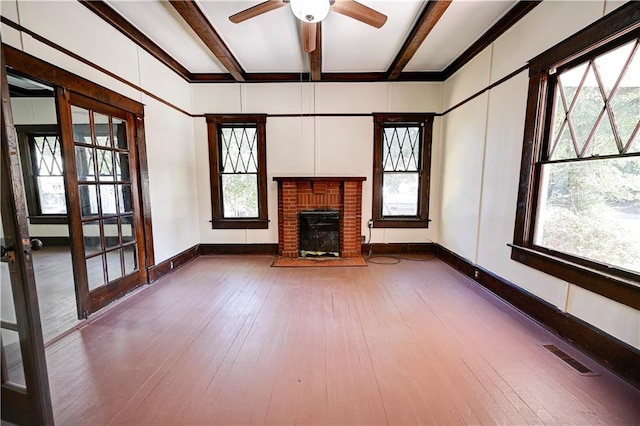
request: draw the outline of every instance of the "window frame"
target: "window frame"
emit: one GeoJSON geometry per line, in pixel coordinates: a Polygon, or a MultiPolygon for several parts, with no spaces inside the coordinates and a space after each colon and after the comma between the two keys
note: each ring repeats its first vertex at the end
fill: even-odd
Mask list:
{"type": "Polygon", "coordinates": [[[66,189],[66,177],[64,173],[64,154],[62,144],[60,129],[58,124],[34,124],[32,125],[15,125],[16,131],[18,138],[22,161],[22,165],[25,187],[25,196],[26,198],[29,223],[34,224],[68,224],[68,214],[47,214],[42,212],[39,196],[40,189],[38,185],[37,176],[35,172],[35,150],[33,146],[34,143],[33,136],[56,136],[59,142],[63,173],[61,176],[66,189]]]}
{"type": "Polygon", "coordinates": [[[374,113],[374,142],[373,175],[372,227],[377,228],[429,228],[429,204],[430,182],[431,159],[434,113],[374,113]],[[418,213],[414,216],[383,216],[383,169],[384,135],[385,123],[396,127],[403,124],[421,126],[421,149],[419,163],[418,213]]]}
{"type": "Polygon", "coordinates": [[[213,229],[267,229],[269,224],[267,198],[266,143],[266,114],[238,114],[220,115],[206,114],[208,134],[211,198],[212,217],[211,222],[213,229]],[[234,126],[249,125],[257,127],[258,191],[258,218],[225,218],[224,214],[221,173],[222,167],[220,130],[222,126],[234,126]]]}
{"type": "Polygon", "coordinates": [[[530,61],[529,72],[529,84],[520,175],[513,242],[511,249],[511,259],[636,309],[640,309],[640,275],[621,269],[536,245],[534,239],[543,156],[548,142],[548,135],[551,130],[555,84],[550,72],[578,64],[637,38],[640,33],[640,6],[631,2],[592,24],[580,32],[568,38],[530,61]]]}

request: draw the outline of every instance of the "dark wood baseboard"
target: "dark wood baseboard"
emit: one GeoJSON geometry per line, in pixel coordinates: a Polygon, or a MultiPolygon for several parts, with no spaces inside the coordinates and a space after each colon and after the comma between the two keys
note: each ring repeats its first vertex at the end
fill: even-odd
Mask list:
{"type": "Polygon", "coordinates": [[[222,255],[226,254],[241,255],[245,254],[248,255],[278,255],[278,244],[272,244],[267,243],[263,244],[199,244],[199,255],[222,255]]]}
{"type": "Polygon", "coordinates": [[[436,248],[437,256],[452,267],[469,277],[552,332],[565,340],[636,387],[640,389],[640,351],[624,342],[565,312],[561,311],[551,304],[487,270],[459,256],[453,252],[438,244],[436,248]]]}
{"type": "Polygon", "coordinates": [[[31,236],[32,239],[38,239],[42,242],[44,247],[71,247],[70,237],[47,237],[31,236]]]}
{"type": "MultiPolygon", "coordinates": [[[[278,244],[263,243],[265,244],[199,244],[199,255],[218,255],[229,254],[240,255],[244,254],[251,255],[278,255],[278,244]]],[[[436,254],[436,243],[391,243],[387,244],[381,243],[372,243],[373,254],[436,254]]],[[[364,255],[368,253],[370,244],[362,244],[361,251],[364,255]]]]}
{"type": "Polygon", "coordinates": [[[374,255],[401,254],[427,254],[436,255],[436,243],[372,243],[370,244],[362,244],[361,248],[362,254],[368,254],[371,247],[371,251],[374,255]]]}
{"type": "Polygon", "coordinates": [[[158,264],[152,266],[148,268],[149,278],[149,282],[154,282],[176,269],[193,260],[199,256],[198,245],[192,247],[158,264]]]}

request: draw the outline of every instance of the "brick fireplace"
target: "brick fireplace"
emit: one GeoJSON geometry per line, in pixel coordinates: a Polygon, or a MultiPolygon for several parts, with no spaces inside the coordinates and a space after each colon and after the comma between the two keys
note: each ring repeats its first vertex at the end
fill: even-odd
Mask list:
{"type": "Polygon", "coordinates": [[[285,258],[298,258],[300,254],[300,213],[304,211],[327,210],[335,210],[339,212],[339,220],[340,258],[354,258],[361,257],[362,183],[366,177],[273,177],[278,184],[278,245],[279,255],[285,258]]]}

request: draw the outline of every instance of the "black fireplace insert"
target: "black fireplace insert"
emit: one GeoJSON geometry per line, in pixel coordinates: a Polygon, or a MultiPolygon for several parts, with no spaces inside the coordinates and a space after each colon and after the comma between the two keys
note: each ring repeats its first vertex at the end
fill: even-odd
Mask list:
{"type": "Polygon", "coordinates": [[[319,256],[328,256],[339,257],[340,247],[339,214],[339,210],[310,210],[300,212],[300,257],[319,256]]]}

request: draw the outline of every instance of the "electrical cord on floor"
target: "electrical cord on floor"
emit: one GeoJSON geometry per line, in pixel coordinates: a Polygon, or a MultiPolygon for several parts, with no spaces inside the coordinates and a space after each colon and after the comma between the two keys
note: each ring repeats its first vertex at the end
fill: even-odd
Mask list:
{"type": "Polygon", "coordinates": [[[373,255],[371,240],[372,226],[371,222],[369,222],[368,227],[368,240],[365,244],[369,246],[368,254],[365,258],[365,262],[369,263],[385,265],[392,265],[399,264],[402,260],[411,261],[422,262],[429,261],[433,260],[436,256],[432,255],[426,258],[412,258],[395,255],[373,255]],[[375,261],[370,259],[391,259],[388,261],[375,261]]]}
{"type": "Polygon", "coordinates": [[[378,255],[374,256],[369,256],[364,259],[368,263],[378,264],[385,265],[392,265],[397,264],[401,262],[401,259],[394,257],[396,256],[388,255],[378,255]],[[386,259],[391,259],[388,261],[377,261],[371,259],[386,259]]]}

